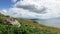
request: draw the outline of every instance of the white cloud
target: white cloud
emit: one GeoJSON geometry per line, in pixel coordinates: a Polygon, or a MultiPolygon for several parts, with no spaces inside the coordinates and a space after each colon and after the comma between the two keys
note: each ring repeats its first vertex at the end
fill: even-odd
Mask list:
{"type": "Polygon", "coordinates": [[[12,17],[19,18],[31,19],[38,19],[38,17],[36,15],[40,16],[39,15],[38,13],[30,12],[30,11],[19,8],[11,8],[8,10],[3,10],[2,14],[8,15],[12,17]]]}
{"type": "Polygon", "coordinates": [[[20,1],[15,4],[15,7],[19,8],[23,8],[23,9],[32,11],[36,12],[40,12],[45,10],[47,9],[43,6],[38,4],[40,3],[38,2],[35,0],[36,1],[32,0],[22,0],[24,1],[20,1]]]}
{"type": "Polygon", "coordinates": [[[60,5],[60,2],[57,0],[52,0],[54,1],[50,0],[22,0],[24,1],[20,1],[15,4],[15,7],[21,8],[32,11],[36,12],[40,13],[38,12],[43,12],[48,9],[50,9],[50,12],[52,10],[53,12],[53,9],[57,11],[56,9],[59,8],[58,11],[60,8],[59,9],[60,5]]]}
{"type": "Polygon", "coordinates": [[[14,3],[16,3],[18,1],[16,0],[10,0],[14,3]]]}
{"type": "Polygon", "coordinates": [[[20,8],[22,8],[24,10],[28,10],[32,12],[35,12],[40,14],[40,18],[45,19],[49,18],[60,17],[60,1],[58,0],[22,0],[24,1],[20,1],[15,4],[15,7],[20,8]],[[42,13],[44,14],[41,14],[42,13]]]}
{"type": "MultiPolygon", "coordinates": [[[[57,17],[60,17],[60,1],[59,0],[54,0],[52,1],[52,0],[46,0],[46,1],[45,0],[24,0],[22,1],[22,0],[17,2],[14,6],[15,8],[13,8],[13,11],[11,7],[7,12],[8,14],[8,12],[11,13],[12,12],[12,14],[16,14],[16,13],[19,14],[20,12],[22,12],[21,14],[24,13],[22,11],[24,11],[26,13],[26,15],[31,14],[31,13],[29,13],[29,10],[30,12],[34,12],[34,13],[32,13],[32,15],[34,15],[34,13],[37,13],[35,15],[38,14],[37,16],[39,16],[37,18],[39,18],[39,19],[50,19],[50,18],[57,18],[57,17]],[[27,9],[27,12],[26,12],[27,9]],[[18,9],[18,8],[20,8],[18,9]],[[27,12],[28,12],[28,13],[27,12]]],[[[13,16],[14,16],[14,15],[13,16]]],[[[19,17],[19,16],[18,16],[19,17]]]]}

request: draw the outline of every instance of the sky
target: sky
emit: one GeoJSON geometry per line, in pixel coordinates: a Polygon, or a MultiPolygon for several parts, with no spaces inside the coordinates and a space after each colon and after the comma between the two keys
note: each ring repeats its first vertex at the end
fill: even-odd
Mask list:
{"type": "MultiPolygon", "coordinates": [[[[19,14],[21,14],[21,13],[27,13],[27,12],[32,13],[33,15],[35,15],[33,16],[34,17],[34,16],[39,16],[37,18],[40,18],[41,19],[42,18],[43,19],[57,18],[60,17],[60,0],[53,0],[53,1],[52,0],[46,0],[44,1],[44,0],[0,0],[0,9],[1,11],[0,12],[1,12],[8,15],[9,14],[9,15],[12,15],[13,14],[14,15],[15,14],[15,16],[14,17],[16,17],[17,14],[19,15],[19,14]],[[11,14],[8,13],[12,12],[11,14]]],[[[30,16],[31,14],[28,14],[30,16]]],[[[23,16],[24,14],[22,14],[23,16]]],[[[18,16],[19,18],[20,16],[18,16]]],[[[27,15],[27,14],[26,14],[27,15]]],[[[28,16],[27,17],[28,17],[28,16]]]]}
{"type": "Polygon", "coordinates": [[[13,2],[12,4],[11,0],[0,0],[0,10],[3,9],[7,9],[11,7],[12,7],[13,2]]]}
{"type": "MultiPolygon", "coordinates": [[[[38,19],[50,19],[50,18],[57,18],[60,17],[60,0],[54,0],[52,1],[52,0],[20,0],[20,1],[19,0],[6,0],[5,3],[3,3],[4,2],[4,0],[0,0],[0,1],[2,5],[0,7],[2,7],[0,9],[4,9],[1,11],[2,13],[10,15],[10,16],[15,15],[14,17],[17,17],[17,15],[20,15],[21,14],[24,15],[24,13],[27,13],[28,10],[29,14],[26,14],[26,16],[25,16],[27,18],[27,17],[30,17],[30,16],[35,18],[38,18],[38,19]],[[31,12],[33,15],[30,14],[31,12]],[[12,12],[11,14],[10,12],[12,12]],[[3,12],[2,11],[3,11],[3,12]],[[58,12],[57,12],[58,11],[58,12]],[[10,14],[9,13],[10,13],[10,14]],[[28,16],[27,15],[28,15],[28,16]],[[36,16],[36,17],[35,17],[36,16]],[[38,17],[37,17],[38,16],[38,17]]],[[[20,16],[18,16],[19,18],[20,16]]]]}
{"type": "Polygon", "coordinates": [[[0,10],[4,9],[8,9],[12,7],[14,6],[12,5],[14,5],[16,1],[20,1],[18,0],[0,0],[0,10]]]}
{"type": "Polygon", "coordinates": [[[60,0],[0,0],[0,13],[2,13],[2,14],[10,16],[10,17],[19,18],[32,19],[38,19],[35,21],[39,21],[38,22],[42,20],[42,21],[46,23],[43,23],[49,25],[52,26],[50,25],[58,27],[59,26],[60,28],[59,24],[60,26],[59,20],[60,22],[59,18],[60,20],[60,0]],[[57,22],[58,22],[58,23],[57,24],[57,22]]]}

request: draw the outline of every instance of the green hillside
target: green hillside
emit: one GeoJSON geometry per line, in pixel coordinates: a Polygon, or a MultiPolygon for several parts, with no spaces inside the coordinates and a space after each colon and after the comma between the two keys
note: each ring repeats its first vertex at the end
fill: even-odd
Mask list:
{"type": "Polygon", "coordinates": [[[5,16],[1,14],[0,15],[0,34],[60,34],[60,29],[58,28],[51,27],[45,26],[41,24],[39,24],[31,20],[23,19],[12,18],[10,19],[15,19],[19,21],[21,25],[22,26],[18,27],[11,25],[6,24],[2,23],[4,22],[4,19],[9,18],[9,16],[5,16]]]}

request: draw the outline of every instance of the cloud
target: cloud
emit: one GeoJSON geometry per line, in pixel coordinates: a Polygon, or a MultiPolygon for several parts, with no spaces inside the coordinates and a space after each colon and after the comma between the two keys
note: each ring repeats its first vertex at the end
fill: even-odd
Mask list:
{"type": "Polygon", "coordinates": [[[45,1],[45,0],[24,0],[22,1],[23,0],[19,1],[16,3],[13,8],[10,8],[11,9],[5,10],[3,11],[3,14],[5,12],[6,15],[8,13],[11,16],[21,17],[21,16],[19,16],[20,14],[23,14],[23,16],[22,17],[24,17],[25,16],[26,19],[27,17],[29,18],[30,16],[32,19],[33,17],[38,19],[50,19],[50,18],[57,18],[60,17],[60,1],[57,0],[54,0],[52,1],[52,0],[47,0],[45,1]],[[6,11],[8,12],[6,13],[6,11]],[[13,14],[13,15],[12,15],[13,14]],[[17,15],[18,15],[18,16],[17,15]],[[34,17],[35,16],[35,17],[34,17]]]}
{"type": "Polygon", "coordinates": [[[22,8],[24,10],[29,10],[31,12],[39,13],[40,15],[39,14],[40,18],[44,19],[51,18],[56,18],[60,17],[60,1],[58,0],[52,0],[54,1],[50,0],[45,0],[47,1],[43,0],[22,0],[24,1],[20,1],[15,4],[15,7],[18,8],[22,8]]]}
{"type": "Polygon", "coordinates": [[[7,10],[2,10],[1,13],[5,15],[9,15],[10,17],[19,18],[32,19],[38,19],[38,17],[36,15],[40,16],[39,15],[38,13],[31,12],[27,10],[25,10],[21,8],[11,8],[7,10]],[[3,11],[3,12],[2,13],[2,11],[3,11]],[[29,18],[29,17],[30,17],[31,18],[29,18]]]}
{"type": "MultiPolygon", "coordinates": [[[[36,16],[37,19],[50,19],[50,18],[57,18],[60,17],[60,1],[57,0],[53,0],[53,1],[52,0],[47,0],[45,1],[45,0],[22,0],[17,2],[16,4],[14,5],[13,9],[11,8],[5,11],[7,11],[7,13],[10,13],[11,14],[12,11],[12,14],[15,14],[15,15],[12,15],[12,16],[16,16],[17,17],[17,14],[19,14],[20,15],[20,12],[21,14],[24,14],[25,18],[27,17],[25,15],[29,15],[27,16],[28,17],[28,16],[32,16],[32,15],[36,16]],[[31,12],[33,13],[31,14],[31,12]],[[34,14],[34,13],[36,13],[34,14]],[[22,12],[22,13],[21,12],[22,12]],[[25,14],[24,13],[25,13],[25,14]],[[38,17],[37,17],[38,16],[38,17]]],[[[19,15],[18,17],[20,17],[19,15]]],[[[10,15],[11,16],[11,15],[10,15]]]]}
{"type": "Polygon", "coordinates": [[[10,0],[14,3],[16,3],[18,1],[16,0],[10,0]]]}
{"type": "Polygon", "coordinates": [[[60,8],[60,2],[57,0],[58,1],[54,0],[53,1],[51,0],[45,0],[47,1],[43,0],[22,0],[24,1],[20,1],[15,4],[15,7],[20,8],[24,8],[22,9],[28,10],[39,13],[46,13],[46,10],[49,10],[50,12],[56,10],[54,11],[58,11],[56,9],[60,10],[59,6],[60,8]]]}
{"type": "Polygon", "coordinates": [[[43,11],[47,9],[43,6],[38,4],[40,3],[36,0],[22,0],[24,1],[20,1],[15,4],[15,7],[20,8],[24,8],[22,9],[33,11],[39,13],[45,12],[43,11]]]}

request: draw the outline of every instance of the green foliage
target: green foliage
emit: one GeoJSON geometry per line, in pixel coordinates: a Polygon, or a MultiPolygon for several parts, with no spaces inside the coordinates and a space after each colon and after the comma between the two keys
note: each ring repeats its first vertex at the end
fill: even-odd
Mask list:
{"type": "Polygon", "coordinates": [[[22,26],[18,28],[18,27],[7,25],[1,25],[0,23],[0,33],[3,34],[57,34],[57,32],[53,32],[45,30],[42,30],[32,26],[26,25],[28,26],[24,25],[22,26]]]}
{"type": "Polygon", "coordinates": [[[4,21],[2,21],[6,18],[9,18],[3,15],[0,15],[0,34],[60,34],[60,29],[51,27],[43,26],[45,25],[37,24],[36,22],[34,23],[33,21],[24,19],[16,19],[21,23],[21,27],[18,27],[10,25],[3,24],[4,21]]]}

